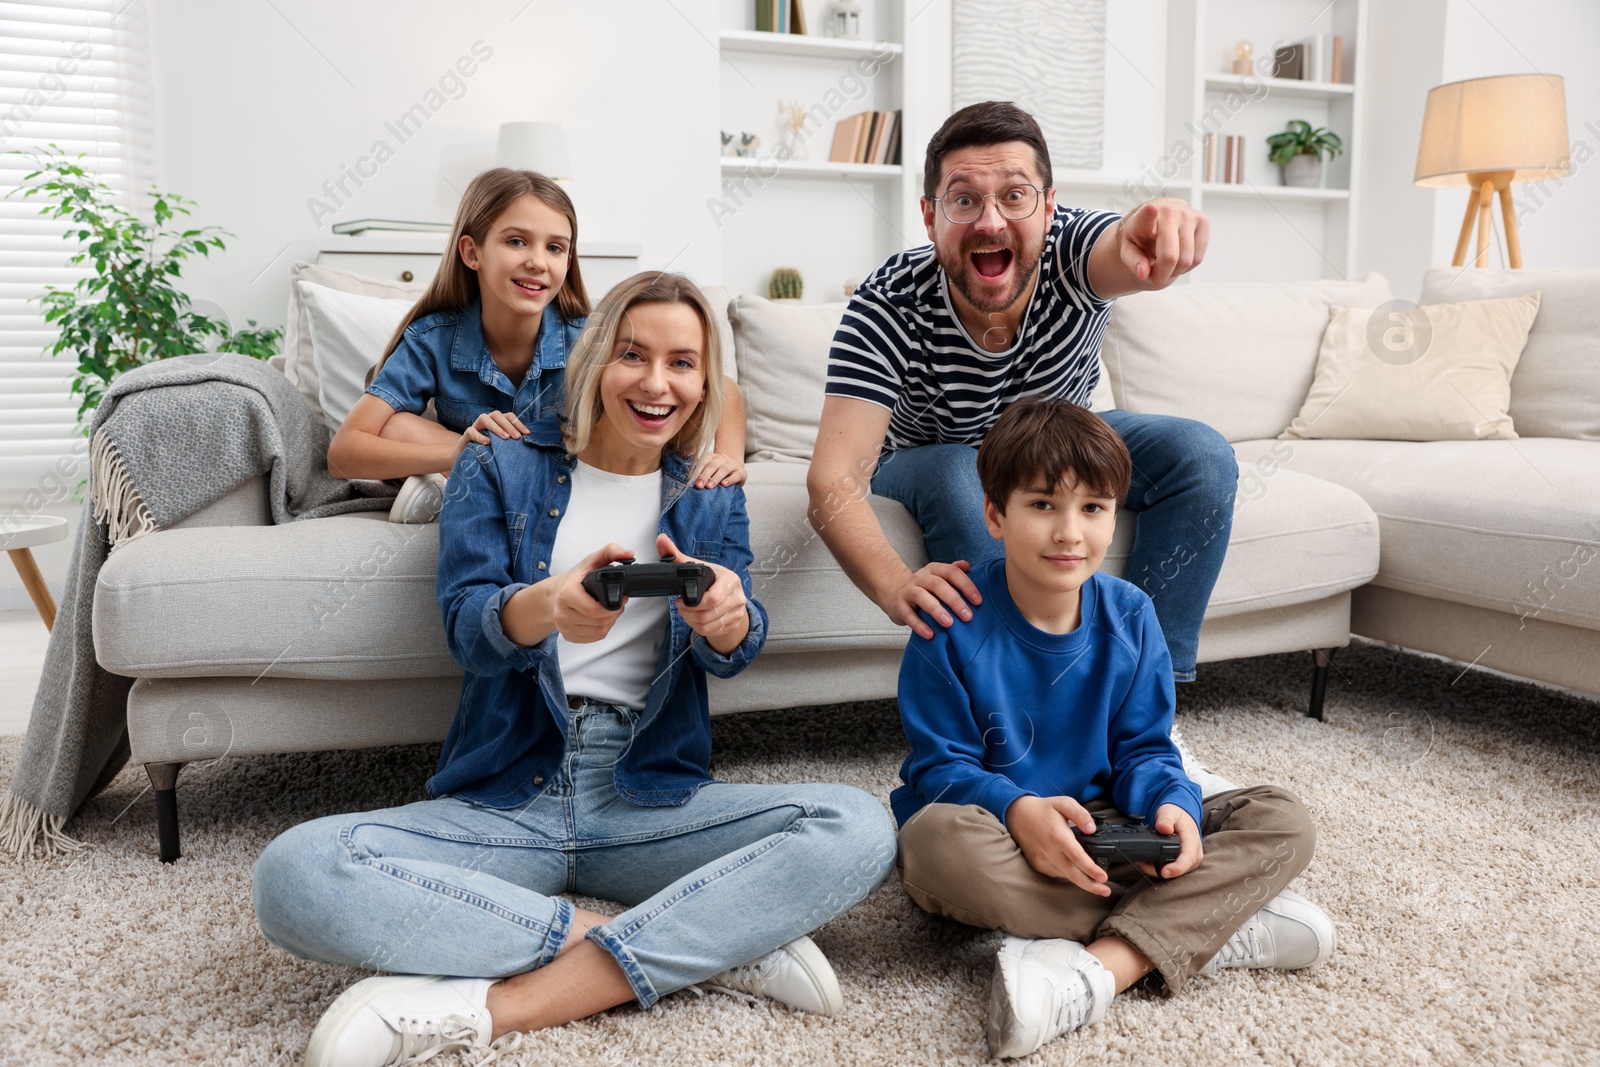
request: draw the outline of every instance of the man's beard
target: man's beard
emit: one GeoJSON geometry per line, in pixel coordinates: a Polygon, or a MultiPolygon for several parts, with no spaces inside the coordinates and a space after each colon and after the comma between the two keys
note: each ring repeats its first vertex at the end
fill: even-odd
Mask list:
{"type": "Polygon", "coordinates": [[[1026,250],[1015,247],[1011,242],[1008,238],[999,242],[999,246],[1012,251],[1016,280],[1010,292],[999,298],[981,297],[973,283],[980,278],[968,255],[970,248],[994,243],[993,239],[966,241],[953,259],[936,246],[936,258],[965,300],[978,311],[989,313],[1000,313],[1011,307],[1032,283],[1038,269],[1044,243],[1042,234],[1038,247],[1026,250]]]}

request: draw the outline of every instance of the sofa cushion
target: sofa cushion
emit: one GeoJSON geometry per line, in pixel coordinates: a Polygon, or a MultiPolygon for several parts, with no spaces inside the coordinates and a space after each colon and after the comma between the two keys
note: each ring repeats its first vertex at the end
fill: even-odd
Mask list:
{"type": "MultiPolygon", "coordinates": [[[[1523,438],[1513,441],[1388,442],[1342,441],[1247,442],[1235,447],[1243,462],[1276,453],[1282,473],[1307,473],[1355,490],[1372,506],[1380,521],[1381,565],[1374,584],[1424,596],[1600,630],[1600,456],[1600,443],[1544,438],[1523,438]]],[[[1277,478],[1267,480],[1267,496],[1276,491],[1277,478]]]]}
{"type": "Polygon", "coordinates": [[[1510,414],[1519,434],[1526,437],[1553,437],[1600,441],[1600,269],[1483,271],[1438,266],[1425,275],[1422,293],[1423,304],[1511,297],[1538,290],[1541,306],[1511,383],[1510,414]]]}
{"type": "MultiPolygon", "coordinates": [[[[807,519],[808,495],[805,483],[806,465],[790,462],[752,462],[748,468],[747,498],[754,560],[751,569],[752,593],[769,611],[769,634],[765,653],[904,647],[909,631],[890,622],[887,616],[849,581],[807,519]]],[[[892,546],[913,569],[928,561],[920,529],[902,504],[882,497],[869,496],[869,502],[892,546]]],[[[797,705],[812,702],[797,698],[797,705]]]]}
{"type": "MultiPolygon", "coordinates": [[[[309,313],[297,283],[302,280],[343,292],[383,299],[418,299],[427,287],[425,282],[405,283],[372,277],[355,272],[304,262],[297,262],[290,268],[289,283],[290,294],[283,344],[283,372],[319,419],[327,420],[321,405],[321,383],[313,353],[313,341],[309,313]]],[[[373,363],[381,355],[381,351],[374,356],[373,363]]]]}
{"type": "Polygon", "coordinates": [[[1332,305],[1373,308],[1392,298],[1387,280],[1375,273],[1352,280],[1254,284],[1176,285],[1161,291],[1118,298],[1100,351],[1119,406],[1129,411],[1183,416],[1210,424],[1232,442],[1277,436],[1290,424],[1307,396],[1332,305]]]}
{"type": "MultiPolygon", "coordinates": [[[[1209,620],[1316,601],[1366,584],[1377,571],[1379,561],[1378,520],[1358,494],[1330,482],[1281,468],[1269,449],[1260,456],[1240,457],[1240,476],[1228,549],[1204,618],[1209,620]]],[[[1137,581],[1126,569],[1138,524],[1137,513],[1122,512],[1104,564],[1105,572],[1137,581]]],[[[1162,577],[1183,566],[1188,553],[1202,546],[1215,526],[1201,518],[1194,525],[1194,541],[1179,545],[1142,583],[1148,592],[1159,594],[1162,577]]]]}
{"type": "Polygon", "coordinates": [[[1370,310],[1334,307],[1321,349],[1312,386],[1299,414],[1280,437],[1300,439],[1379,439],[1411,441],[1512,439],[1519,436],[1509,415],[1510,382],[1539,306],[1538,292],[1514,298],[1426,306],[1399,317],[1411,339],[1391,350],[1375,334],[1399,330],[1401,326],[1370,310]]]}
{"type": "Polygon", "coordinates": [[[735,298],[728,308],[735,336],[739,382],[747,403],[747,456],[753,461],[776,460],[797,463],[810,462],[824,398],[829,348],[846,305],[842,302],[811,305],[779,303],[746,293],[735,298]]]}
{"type": "Polygon", "coordinates": [[[120,545],[102,567],[95,593],[93,620],[97,660],[112,673],[145,677],[252,676],[337,679],[428,678],[460,673],[448,652],[434,595],[439,526],[390,524],[383,513],[368,512],[272,526],[212,527],[163,530],[120,545]]]}

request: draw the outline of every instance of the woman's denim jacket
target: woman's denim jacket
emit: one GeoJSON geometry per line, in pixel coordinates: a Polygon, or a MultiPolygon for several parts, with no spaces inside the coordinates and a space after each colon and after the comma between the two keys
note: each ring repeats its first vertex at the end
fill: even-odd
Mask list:
{"type": "MultiPolygon", "coordinates": [[[[532,583],[550,578],[549,561],[556,531],[568,505],[575,457],[566,451],[556,416],[533,422],[528,436],[467,445],[450,474],[441,521],[437,595],[451,656],[466,670],[459,707],[427,791],[430,797],[450,795],[497,808],[520,806],[539,794],[557,768],[565,747],[568,709],[554,632],[532,648],[513,643],[501,627],[501,611],[511,596],[532,583]]],[[[731,678],[749,664],[765,644],[767,612],[751,595],[748,522],[742,488],[688,489],[690,466],[686,456],[664,453],[660,527],[684,553],[733,570],[743,584],[751,618],[748,636],[728,656],[717,652],[680,618],[675,598],[669,611],[670,630],[631,745],[613,772],[619,796],[644,806],[681,805],[710,777],[710,725],[705,673],[731,678]]]]}

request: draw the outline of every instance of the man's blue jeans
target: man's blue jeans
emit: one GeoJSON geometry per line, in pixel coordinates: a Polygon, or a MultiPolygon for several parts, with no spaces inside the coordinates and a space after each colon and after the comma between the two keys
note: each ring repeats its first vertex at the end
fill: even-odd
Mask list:
{"type": "MultiPolygon", "coordinates": [[[[1123,577],[1151,595],[1170,652],[1176,681],[1194,680],[1199,629],[1229,541],[1238,473],[1234,450],[1216,430],[1195,420],[1114,410],[1098,413],[1127,443],[1134,469],[1125,510],[1140,514],[1136,537],[1123,577]]],[[[943,443],[884,453],[871,483],[872,492],[903,503],[921,525],[931,561],[980,560],[1003,556],[1003,543],[989,536],[983,517],[983,495],[976,471],[976,447],[943,443]]]]}
{"type": "Polygon", "coordinates": [[[619,902],[626,910],[586,935],[615,958],[645,1008],[664,995],[745,963],[821,926],[853,906],[884,880],[897,854],[893,822],[879,801],[861,790],[833,784],[771,785],[708,783],[682,806],[644,807],[625,802],[614,789],[614,766],[631,743],[638,714],[616,705],[587,704],[571,715],[565,758],[544,791],[523,807],[502,810],[448,796],[381,811],[328,816],[291,828],[269,844],[255,866],[252,897],[261,930],[271,942],[302,958],[387,972],[500,978],[533,970],[553,961],[572,930],[573,904],[560,894],[574,893],[619,902]]]}

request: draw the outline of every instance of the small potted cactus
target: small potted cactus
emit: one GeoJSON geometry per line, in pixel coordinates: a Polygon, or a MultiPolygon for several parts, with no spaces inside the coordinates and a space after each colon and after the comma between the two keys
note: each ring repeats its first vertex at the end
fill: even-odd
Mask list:
{"type": "Polygon", "coordinates": [[[799,271],[791,267],[781,267],[774,270],[769,281],[768,290],[769,299],[776,301],[799,302],[803,292],[803,282],[799,271]]]}

